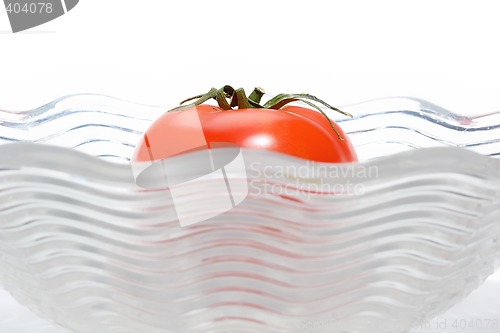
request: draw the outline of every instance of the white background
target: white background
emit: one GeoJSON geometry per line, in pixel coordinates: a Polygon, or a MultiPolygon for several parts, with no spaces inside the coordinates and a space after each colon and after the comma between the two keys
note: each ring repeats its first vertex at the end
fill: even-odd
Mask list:
{"type": "Polygon", "coordinates": [[[0,9],[0,108],[17,110],[32,108],[64,94],[78,92],[98,92],[149,104],[171,105],[184,98],[227,84],[251,89],[258,84],[270,92],[310,92],[338,106],[373,98],[392,96],[412,96],[426,99],[459,113],[484,113],[500,110],[499,80],[500,76],[500,4],[496,1],[425,0],[415,1],[339,1],[255,0],[251,1],[81,0],[76,8],[56,20],[22,33],[12,35],[5,10],[0,9]]]}
{"type": "MultiPolygon", "coordinates": [[[[458,113],[473,114],[487,113],[500,110],[500,3],[496,1],[421,0],[417,1],[387,0],[378,1],[254,0],[250,1],[80,0],[79,5],[67,14],[53,21],[25,32],[12,35],[6,13],[0,6],[0,109],[21,110],[34,108],[65,94],[87,92],[103,93],[136,102],[159,105],[171,105],[185,98],[225,84],[244,87],[249,90],[258,85],[270,92],[308,92],[339,106],[379,97],[398,96],[412,96],[426,99],[458,113]]],[[[4,325],[0,332],[14,333],[14,326],[4,325]]],[[[4,303],[3,313],[12,307],[12,303],[4,303]]],[[[30,326],[29,333],[37,333],[30,326]]],[[[16,332],[27,332],[20,327],[16,332]]]]}

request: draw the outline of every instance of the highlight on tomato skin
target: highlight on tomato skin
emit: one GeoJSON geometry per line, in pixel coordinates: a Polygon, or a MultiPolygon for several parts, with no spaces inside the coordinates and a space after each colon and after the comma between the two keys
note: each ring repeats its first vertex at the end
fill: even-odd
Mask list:
{"type": "Polygon", "coordinates": [[[136,162],[154,161],[201,149],[214,149],[231,143],[241,148],[261,149],[285,154],[307,160],[319,162],[340,163],[357,162],[357,157],[354,147],[342,129],[318,108],[314,109],[295,105],[288,105],[288,103],[305,99],[313,100],[340,112],[344,113],[311,95],[303,94],[282,94],[271,103],[260,105],[260,97],[254,92],[247,98],[242,89],[233,89],[229,85],[217,90],[213,88],[208,94],[197,96],[198,100],[194,103],[176,108],[165,113],[150,126],[137,146],[132,159],[136,162]],[[219,106],[201,103],[213,98],[217,100],[219,106]]]}

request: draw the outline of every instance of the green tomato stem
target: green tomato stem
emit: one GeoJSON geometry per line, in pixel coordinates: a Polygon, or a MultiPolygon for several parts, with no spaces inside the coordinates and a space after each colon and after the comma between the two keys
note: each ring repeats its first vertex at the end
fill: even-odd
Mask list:
{"type": "Polygon", "coordinates": [[[335,127],[332,120],[326,114],[316,103],[320,104],[331,110],[338,112],[348,117],[352,117],[352,115],[335,107],[316,97],[308,94],[280,94],[272,98],[262,105],[260,104],[261,100],[265,93],[264,89],[257,87],[253,90],[251,94],[247,97],[243,88],[235,89],[228,85],[219,89],[211,88],[209,92],[186,99],[181,102],[179,106],[166,112],[177,111],[193,107],[201,104],[211,99],[215,99],[220,107],[224,110],[233,110],[236,106],[238,109],[261,108],[278,110],[290,103],[300,101],[312,107],[319,112],[328,120],[331,127],[338,139],[344,141],[342,137],[335,127]],[[188,101],[196,100],[192,103],[184,105],[188,101]]]}
{"type": "Polygon", "coordinates": [[[263,88],[259,87],[255,87],[251,94],[248,97],[248,99],[250,103],[255,105],[255,104],[259,105],[263,96],[264,96],[265,92],[265,91],[263,88]]]}

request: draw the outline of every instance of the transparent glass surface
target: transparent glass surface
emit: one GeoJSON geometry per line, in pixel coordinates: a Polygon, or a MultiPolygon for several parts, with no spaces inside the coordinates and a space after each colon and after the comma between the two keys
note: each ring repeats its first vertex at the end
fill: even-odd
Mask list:
{"type": "MultiPolygon", "coordinates": [[[[360,163],[340,165],[315,163],[264,151],[241,150],[247,171],[227,174],[232,180],[249,183],[247,195],[241,204],[213,218],[188,226],[180,226],[170,188],[144,189],[137,186],[129,161],[135,145],[149,124],[168,108],[139,105],[99,95],[72,95],[30,112],[0,112],[0,178],[0,282],[6,290],[35,313],[74,332],[153,332],[157,333],[226,332],[400,332],[426,330],[429,321],[464,299],[495,271],[500,259],[500,175],[499,116],[495,114],[472,118],[462,117],[421,100],[405,98],[385,99],[343,107],[355,116],[348,120],[330,113],[348,134],[359,153],[360,163]]],[[[185,185],[181,206],[194,214],[211,210],[227,193],[218,192],[214,178],[185,185]]],[[[201,163],[199,153],[182,156],[183,164],[201,163]]],[[[482,322],[482,332],[498,331],[493,322],[482,322]]]]}

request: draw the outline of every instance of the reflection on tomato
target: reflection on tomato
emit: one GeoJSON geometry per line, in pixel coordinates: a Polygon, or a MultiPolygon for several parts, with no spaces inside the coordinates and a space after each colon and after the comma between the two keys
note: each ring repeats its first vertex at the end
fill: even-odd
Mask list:
{"type": "MultiPolygon", "coordinates": [[[[205,148],[216,148],[222,143],[230,143],[243,148],[262,149],[285,154],[308,160],[320,162],[334,162],[339,163],[357,161],[356,153],[349,139],[339,126],[317,110],[293,105],[281,105],[286,103],[277,103],[271,107],[258,105],[260,98],[254,98],[258,100],[242,101],[245,95],[239,94],[238,109],[228,108],[229,102],[222,101],[221,90],[218,90],[219,94],[217,99],[220,106],[204,104],[195,104],[173,110],[164,114],[150,126],[137,146],[133,159],[135,161],[148,161],[161,159],[187,152],[205,148]],[[150,149],[154,144],[154,150],[150,149]]],[[[235,93],[240,90],[229,89],[233,94],[231,103],[235,104],[235,93]]],[[[228,90],[227,86],[222,91],[226,99],[228,90]]],[[[212,91],[211,97],[216,98],[216,92],[212,91]]]]}

